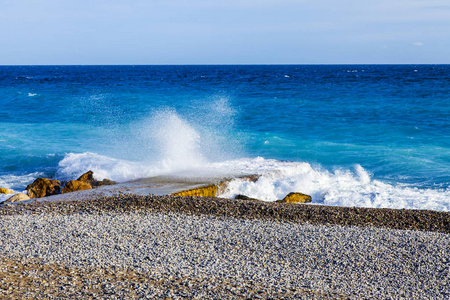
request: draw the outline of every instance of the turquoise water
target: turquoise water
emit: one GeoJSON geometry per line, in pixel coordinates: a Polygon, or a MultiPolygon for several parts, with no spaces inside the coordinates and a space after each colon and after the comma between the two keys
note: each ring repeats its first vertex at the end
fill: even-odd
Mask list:
{"type": "Polygon", "coordinates": [[[334,205],[450,210],[450,65],[445,65],[291,65],[283,66],[0,66],[0,186],[20,191],[37,177],[45,176],[65,180],[92,169],[97,176],[122,181],[161,175],[209,176],[213,177],[255,173],[264,175],[258,183],[235,182],[224,196],[240,193],[270,201],[282,197],[292,190],[311,194],[315,203],[334,205]]]}

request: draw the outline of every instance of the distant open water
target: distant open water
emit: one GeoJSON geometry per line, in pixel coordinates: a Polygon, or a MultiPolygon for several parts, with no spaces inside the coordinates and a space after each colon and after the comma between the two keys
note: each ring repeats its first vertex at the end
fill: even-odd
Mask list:
{"type": "Polygon", "coordinates": [[[258,173],[264,175],[255,183],[234,181],[224,196],[231,197],[239,193],[269,201],[284,197],[288,192],[297,191],[312,195],[314,203],[332,205],[450,210],[450,65],[280,65],[276,66],[0,66],[0,186],[20,191],[37,177],[51,177],[63,180],[73,179],[91,168],[100,180],[104,177],[119,181],[125,181],[152,176],[182,174],[186,176],[213,177],[258,173]]]}

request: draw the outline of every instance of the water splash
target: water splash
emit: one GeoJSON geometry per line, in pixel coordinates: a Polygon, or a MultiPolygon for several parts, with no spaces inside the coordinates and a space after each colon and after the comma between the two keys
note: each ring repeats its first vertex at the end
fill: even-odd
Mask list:
{"type": "Polygon", "coordinates": [[[200,134],[192,125],[173,110],[165,110],[157,113],[150,121],[150,125],[141,132],[143,137],[149,142],[154,144],[159,163],[162,169],[175,170],[179,170],[196,167],[200,166],[206,162],[201,150],[201,138],[200,134]]]}
{"type": "Polygon", "coordinates": [[[63,178],[72,178],[80,175],[88,170],[92,170],[100,180],[106,178],[118,181],[124,181],[146,177],[162,175],[189,170],[200,172],[207,169],[207,165],[212,162],[217,162],[236,155],[239,142],[234,136],[233,129],[233,119],[235,112],[225,98],[219,98],[199,106],[193,111],[182,115],[173,108],[167,107],[157,109],[144,118],[119,127],[115,126],[105,138],[106,142],[104,148],[110,147],[105,155],[94,152],[76,153],[67,154],[64,159],[60,162],[57,175],[63,178]]]}

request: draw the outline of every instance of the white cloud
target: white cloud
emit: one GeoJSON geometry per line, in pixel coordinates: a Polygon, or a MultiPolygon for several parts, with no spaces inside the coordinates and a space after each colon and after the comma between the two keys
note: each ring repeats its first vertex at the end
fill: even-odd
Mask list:
{"type": "Polygon", "coordinates": [[[421,42],[414,42],[413,45],[416,46],[422,46],[425,44],[421,42]]]}

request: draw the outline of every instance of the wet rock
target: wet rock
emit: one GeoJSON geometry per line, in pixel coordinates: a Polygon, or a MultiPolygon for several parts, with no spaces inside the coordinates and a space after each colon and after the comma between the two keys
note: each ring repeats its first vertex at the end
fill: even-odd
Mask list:
{"type": "Polygon", "coordinates": [[[11,203],[19,201],[28,200],[31,198],[25,194],[21,193],[19,193],[11,197],[5,201],[4,200],[3,204],[7,203],[11,203]]]}
{"type": "Polygon", "coordinates": [[[249,197],[244,195],[239,194],[237,195],[236,195],[234,199],[244,200],[255,201],[261,201],[261,200],[249,197]]]}
{"type": "Polygon", "coordinates": [[[301,193],[290,192],[283,200],[279,200],[276,202],[283,203],[308,203],[312,202],[312,200],[311,196],[301,193]]]}
{"type": "Polygon", "coordinates": [[[6,188],[0,188],[0,194],[10,194],[14,192],[14,191],[11,190],[6,188]]]}
{"type": "Polygon", "coordinates": [[[247,175],[239,177],[237,178],[252,182],[256,182],[260,177],[260,175],[254,174],[252,175],[247,175]]]}
{"type": "Polygon", "coordinates": [[[67,182],[62,191],[63,194],[82,190],[92,189],[92,186],[88,183],[82,181],[76,180],[72,180],[68,182],[67,182]]]}
{"type": "Polygon", "coordinates": [[[211,184],[198,187],[173,193],[170,195],[177,196],[191,196],[212,197],[216,197],[225,192],[229,182],[235,179],[240,179],[242,180],[254,182],[258,180],[260,176],[258,175],[247,175],[240,177],[231,179],[220,182],[216,184],[211,184]]]}
{"type": "Polygon", "coordinates": [[[30,198],[41,198],[47,196],[58,194],[60,191],[61,185],[60,181],[43,178],[37,178],[34,182],[26,187],[27,193],[30,198]]]}
{"type": "Polygon", "coordinates": [[[113,181],[108,179],[103,179],[102,181],[98,181],[93,177],[93,173],[92,171],[88,171],[82,175],[76,180],[83,182],[84,182],[88,184],[93,188],[106,185],[113,185],[117,183],[113,181]]]}
{"type": "Polygon", "coordinates": [[[113,181],[105,178],[101,181],[96,181],[94,187],[98,187],[108,185],[114,185],[117,183],[113,181]]]}
{"type": "Polygon", "coordinates": [[[173,196],[192,196],[211,197],[215,197],[217,194],[219,189],[218,185],[214,184],[210,184],[210,185],[201,186],[199,187],[172,193],[173,196]]]}
{"type": "Polygon", "coordinates": [[[89,171],[80,176],[77,180],[83,182],[87,183],[92,187],[96,181],[93,176],[93,172],[91,171],[89,171]]]}

